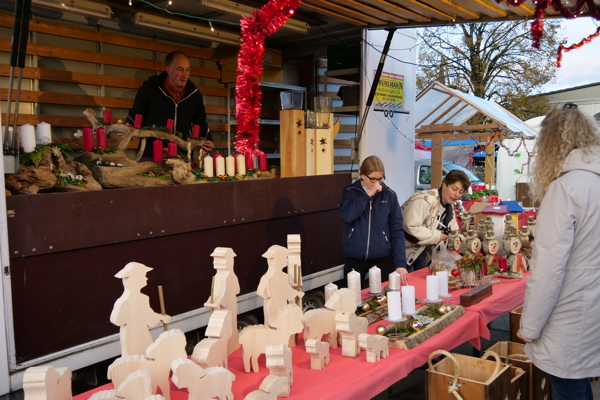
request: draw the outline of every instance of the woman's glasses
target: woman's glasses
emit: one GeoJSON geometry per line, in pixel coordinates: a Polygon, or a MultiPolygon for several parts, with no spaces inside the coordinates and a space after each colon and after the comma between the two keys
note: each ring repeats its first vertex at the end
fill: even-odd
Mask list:
{"type": "Polygon", "coordinates": [[[368,176],[366,176],[370,181],[371,183],[375,183],[377,182],[382,183],[385,179],[385,177],[379,178],[372,178],[368,176]]]}

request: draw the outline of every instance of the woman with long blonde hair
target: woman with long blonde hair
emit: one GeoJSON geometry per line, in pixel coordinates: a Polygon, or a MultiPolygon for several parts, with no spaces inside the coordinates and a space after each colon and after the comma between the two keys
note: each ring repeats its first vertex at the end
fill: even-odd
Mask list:
{"type": "Polygon", "coordinates": [[[561,109],[552,110],[543,121],[537,144],[537,154],[531,186],[534,198],[541,201],[531,264],[531,275],[527,282],[523,312],[518,336],[527,343],[525,352],[536,366],[550,375],[553,400],[594,400],[588,377],[600,376],[600,267],[600,138],[600,134],[593,121],[580,111],[575,104],[568,103],[561,109]]]}

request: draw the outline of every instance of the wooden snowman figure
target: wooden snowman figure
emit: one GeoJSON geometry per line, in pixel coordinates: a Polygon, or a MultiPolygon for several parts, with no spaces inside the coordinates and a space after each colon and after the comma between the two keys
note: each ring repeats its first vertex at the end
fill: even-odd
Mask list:
{"type": "Polygon", "coordinates": [[[503,239],[506,237],[507,232],[512,229],[514,229],[514,232],[516,232],[516,227],[513,219],[510,213],[505,215],[504,223],[505,223],[503,239]]]}
{"type": "Polygon", "coordinates": [[[536,233],[536,221],[534,217],[530,216],[528,219],[528,229],[530,241],[530,246],[532,249],[534,240],[536,233]]]}
{"type": "Polygon", "coordinates": [[[495,264],[497,264],[497,254],[500,249],[500,244],[499,240],[495,236],[493,230],[488,230],[485,236],[485,240],[482,244],[482,251],[485,255],[486,261],[489,269],[492,265],[496,268],[495,264]]]}
{"type": "Polygon", "coordinates": [[[470,229],[470,227],[472,220],[472,214],[467,211],[464,211],[460,216],[462,222],[461,223],[461,234],[462,232],[465,236],[470,229]]]}
{"type": "Polygon", "coordinates": [[[460,236],[456,230],[451,230],[446,243],[447,249],[450,251],[460,251],[461,241],[460,236]]]}
{"type": "Polygon", "coordinates": [[[528,265],[532,257],[532,247],[530,239],[530,234],[529,230],[527,226],[523,226],[521,232],[519,233],[519,237],[521,241],[522,249],[521,247],[521,252],[525,257],[527,259],[528,265]]]}
{"type": "Polygon", "coordinates": [[[527,261],[521,252],[521,241],[517,235],[514,228],[511,227],[508,232],[505,239],[503,240],[503,244],[505,248],[505,253],[507,256],[507,263],[508,267],[512,272],[521,276],[525,275],[527,271],[527,261]]]}
{"type": "Polygon", "coordinates": [[[474,254],[480,254],[481,250],[481,242],[480,240],[475,233],[474,230],[469,230],[466,238],[465,245],[465,250],[467,253],[474,254]]]}

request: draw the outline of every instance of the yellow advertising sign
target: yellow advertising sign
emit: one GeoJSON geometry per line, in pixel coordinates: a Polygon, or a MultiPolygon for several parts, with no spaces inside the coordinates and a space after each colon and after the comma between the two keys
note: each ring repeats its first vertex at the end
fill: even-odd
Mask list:
{"type": "Polygon", "coordinates": [[[376,93],[374,99],[374,110],[379,111],[399,111],[403,110],[404,100],[404,76],[390,73],[382,72],[380,80],[376,90],[376,93]]]}

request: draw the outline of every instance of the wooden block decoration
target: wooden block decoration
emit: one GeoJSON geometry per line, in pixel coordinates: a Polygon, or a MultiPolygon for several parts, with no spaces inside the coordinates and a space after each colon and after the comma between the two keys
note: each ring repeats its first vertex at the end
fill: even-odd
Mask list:
{"type": "Polygon", "coordinates": [[[310,128],[305,129],[306,147],[305,151],[306,167],[306,176],[315,176],[316,160],[316,151],[315,153],[316,145],[316,129],[310,128]]]}
{"type": "Polygon", "coordinates": [[[151,384],[151,378],[150,371],[143,369],[131,374],[117,389],[117,397],[127,400],[144,400],[152,395],[151,384]]]}
{"type": "Polygon", "coordinates": [[[303,328],[301,321],[302,317],[302,312],[301,308],[294,304],[288,304],[281,309],[271,320],[270,327],[263,325],[254,325],[245,327],[240,333],[240,341],[242,348],[242,355],[245,371],[250,372],[250,364],[252,361],[252,371],[259,372],[258,357],[266,352],[266,345],[276,343],[289,343],[290,336],[301,332],[303,328]]]}
{"type": "Polygon", "coordinates": [[[325,304],[325,308],[334,311],[346,313],[354,313],[356,310],[356,295],[354,291],[350,289],[346,288],[342,288],[337,290],[325,304]]]}
{"type": "MultiPolygon", "coordinates": [[[[231,322],[232,318],[231,311],[225,310],[216,310],[211,314],[206,332],[207,337],[198,343],[195,347],[192,356],[192,360],[199,365],[204,368],[220,366],[228,368],[228,344],[231,333],[231,322]]],[[[239,337],[235,339],[239,344],[239,337]]]]}
{"type": "Polygon", "coordinates": [[[302,110],[282,110],[280,113],[280,147],[281,163],[280,167],[281,173],[281,177],[291,177],[306,176],[306,160],[305,156],[306,150],[305,123],[305,112],[302,110]]]}
{"type": "Polygon", "coordinates": [[[204,369],[188,359],[181,358],[174,361],[171,366],[173,373],[172,382],[179,388],[187,388],[189,393],[189,400],[202,400],[217,397],[221,400],[228,400],[233,399],[232,384],[235,379],[235,375],[228,370],[222,367],[213,367],[204,369]]]}
{"type": "Polygon", "coordinates": [[[160,387],[162,394],[166,400],[170,400],[170,384],[169,380],[171,369],[171,364],[175,359],[187,357],[186,348],[187,341],[184,332],[178,329],[173,329],[161,334],[154,343],[147,348],[146,353],[146,357],[152,361],[150,369],[152,382],[152,393],[156,395],[156,386],[160,387]]]}
{"type": "Polygon", "coordinates": [[[461,306],[466,307],[471,306],[480,302],[486,298],[491,296],[493,293],[492,284],[483,284],[468,291],[460,295],[460,302],[461,306]]]}
{"type": "Polygon", "coordinates": [[[280,343],[275,344],[268,344],[266,347],[266,365],[270,372],[270,376],[280,377],[284,379],[284,384],[282,390],[278,393],[278,397],[289,397],[291,389],[294,379],[292,357],[292,351],[286,344],[280,343]]]}
{"type": "Polygon", "coordinates": [[[303,316],[301,321],[304,327],[304,332],[303,336],[306,344],[307,339],[313,339],[318,341],[322,340],[324,335],[326,335],[326,340],[332,348],[337,348],[338,344],[338,336],[335,321],[335,311],[324,308],[309,310],[303,316]]]}
{"type": "Polygon", "coordinates": [[[340,118],[335,125],[333,123],[334,117],[333,113],[330,114],[329,129],[315,129],[315,175],[319,175],[334,174],[334,139],[338,132],[340,127],[340,118]]]}
{"type": "Polygon", "coordinates": [[[275,400],[280,396],[276,395],[282,390],[284,383],[284,378],[276,376],[270,375],[265,378],[261,384],[259,389],[251,392],[243,400],[275,400]]]}
{"type": "MultiPolygon", "coordinates": [[[[153,361],[148,359],[145,355],[130,355],[128,356],[122,356],[118,358],[108,367],[107,374],[107,378],[112,381],[114,388],[118,388],[132,373],[141,370],[146,370],[151,371],[153,368],[153,361]]],[[[151,392],[156,393],[156,389],[151,392]]]]}
{"type": "MultiPolygon", "coordinates": [[[[230,319],[231,329],[228,338],[227,352],[228,356],[240,347],[237,328],[237,300],[236,296],[240,293],[240,287],[238,279],[234,272],[234,258],[236,255],[231,248],[217,247],[211,255],[213,259],[214,268],[217,272],[214,278],[214,283],[211,296],[204,305],[207,308],[215,310],[229,310],[231,313],[231,321],[230,319]]],[[[214,337],[224,337],[222,336],[211,336],[214,337]]]]}
{"type": "Polygon", "coordinates": [[[305,339],[305,344],[307,353],[309,353],[311,358],[311,369],[318,370],[323,369],[325,365],[329,364],[330,360],[329,343],[314,339],[305,339]]]}
{"type": "Polygon", "coordinates": [[[68,400],[72,399],[71,384],[72,373],[69,368],[55,368],[51,366],[40,366],[38,367],[31,367],[26,370],[23,379],[23,388],[25,400],[68,400]]]}
{"type": "Polygon", "coordinates": [[[267,258],[268,266],[267,272],[262,276],[257,289],[257,295],[264,299],[264,303],[263,308],[265,325],[270,325],[271,318],[283,307],[290,303],[296,303],[298,298],[302,298],[305,293],[293,289],[290,284],[288,274],[282,271],[287,265],[287,258],[290,252],[287,248],[277,245],[273,245],[262,256],[267,258]]]}
{"type": "Polygon", "coordinates": [[[363,333],[359,335],[359,344],[360,348],[366,350],[366,358],[367,362],[373,363],[380,360],[382,358],[389,356],[389,339],[385,336],[375,334],[371,335],[367,333],[363,333]]]}
{"type": "Polygon", "coordinates": [[[124,287],[124,291],[122,295],[115,303],[110,316],[110,322],[120,327],[120,338],[122,355],[125,356],[138,354],[142,355],[145,354],[147,347],[153,343],[148,327],[152,327],[162,321],[166,323],[170,320],[170,316],[166,315],[162,315],[153,311],[150,307],[148,296],[141,293],[141,289],[146,286],[147,282],[146,273],[153,269],[139,263],[131,262],[114,276],[122,280],[124,287]]]}
{"type": "Polygon", "coordinates": [[[356,357],[360,354],[360,350],[358,336],[362,333],[367,333],[368,322],[366,318],[357,317],[354,312],[349,313],[337,312],[335,317],[336,323],[336,328],[341,338],[342,352],[342,356],[352,357],[356,357]]]}

